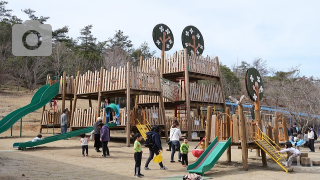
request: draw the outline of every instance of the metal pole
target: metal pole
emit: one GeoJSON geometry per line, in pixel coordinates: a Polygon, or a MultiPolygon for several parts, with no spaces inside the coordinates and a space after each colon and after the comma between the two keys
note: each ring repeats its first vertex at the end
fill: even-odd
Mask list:
{"type": "Polygon", "coordinates": [[[21,117],[20,126],[20,137],[22,137],[22,119],[21,117]]]}
{"type": "Polygon", "coordinates": [[[14,126],[11,126],[11,138],[12,136],[12,132],[13,128],[12,127],[14,126]]]}

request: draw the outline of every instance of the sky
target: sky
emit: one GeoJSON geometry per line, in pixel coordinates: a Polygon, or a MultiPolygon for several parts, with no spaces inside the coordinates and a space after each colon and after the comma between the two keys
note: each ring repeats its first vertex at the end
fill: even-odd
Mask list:
{"type": "Polygon", "coordinates": [[[113,36],[116,30],[122,30],[132,42],[137,49],[143,42],[147,42],[152,50],[156,50],[156,56],[160,57],[160,51],[154,44],[152,37],[152,31],[155,25],[162,23],[167,25],[172,31],[175,40],[173,48],[165,53],[172,54],[176,51],[182,50],[181,37],[182,30],[187,26],[192,25],[200,30],[204,38],[204,56],[219,57],[220,62],[230,67],[244,61],[251,63],[253,59],[258,58],[266,60],[267,66],[277,71],[287,71],[293,67],[299,66],[300,74],[320,78],[320,73],[318,66],[320,59],[320,10],[320,1],[316,0],[280,0],[203,0],[193,1],[189,0],[173,1],[164,0],[160,1],[148,0],[93,0],[89,1],[81,0],[10,0],[6,7],[13,10],[13,14],[24,20],[29,18],[20,10],[28,8],[35,10],[37,16],[49,16],[47,23],[51,25],[54,30],[66,25],[70,28],[69,36],[75,38],[80,36],[80,29],[87,25],[93,24],[92,34],[100,41],[104,41],[113,36]]]}

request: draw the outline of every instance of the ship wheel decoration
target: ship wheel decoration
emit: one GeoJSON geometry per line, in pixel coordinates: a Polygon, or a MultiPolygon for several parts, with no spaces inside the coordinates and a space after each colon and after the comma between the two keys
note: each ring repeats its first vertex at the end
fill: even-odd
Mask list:
{"type": "Polygon", "coordinates": [[[200,31],[194,26],[190,26],[192,25],[185,27],[182,32],[181,39],[182,42],[182,46],[187,49],[187,52],[189,55],[194,54],[197,56],[201,55],[203,53],[204,49],[204,40],[202,35],[200,31]]]}
{"type": "Polygon", "coordinates": [[[155,26],[152,33],[153,39],[153,40],[155,44],[159,49],[163,51],[167,51],[171,49],[172,48],[174,43],[174,39],[173,34],[171,30],[167,25],[163,24],[159,24],[155,26]]]}
{"type": "Polygon", "coordinates": [[[254,68],[249,68],[246,73],[245,81],[246,85],[246,88],[249,96],[252,101],[257,102],[261,101],[263,96],[263,82],[261,77],[258,71],[254,68]]]}

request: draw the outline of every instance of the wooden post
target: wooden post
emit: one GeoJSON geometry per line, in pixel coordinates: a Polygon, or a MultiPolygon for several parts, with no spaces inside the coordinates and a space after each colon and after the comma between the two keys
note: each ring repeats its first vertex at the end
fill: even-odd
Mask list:
{"type": "Polygon", "coordinates": [[[242,151],[242,159],[243,167],[245,171],[248,171],[248,155],[247,151],[248,151],[246,147],[247,142],[246,137],[246,126],[245,119],[243,115],[243,107],[240,103],[238,106],[239,111],[240,131],[240,135],[242,151]]]}
{"type": "MultiPolygon", "coordinates": [[[[255,117],[256,121],[258,124],[259,128],[261,132],[260,133],[260,137],[262,133],[262,122],[260,112],[260,107],[259,98],[256,99],[258,100],[254,103],[255,105],[255,117]]],[[[265,152],[261,150],[262,163],[263,167],[266,167],[267,165],[266,152],[265,152]]],[[[258,156],[259,151],[258,151],[259,149],[256,150],[258,156]]],[[[259,97],[259,92],[257,96],[259,97]]]]}
{"type": "MultiPolygon", "coordinates": [[[[224,110],[226,110],[227,118],[227,138],[229,138],[231,134],[230,128],[231,124],[230,112],[230,108],[228,107],[224,110]]],[[[231,162],[231,145],[230,145],[227,150],[227,162],[231,162]]]]}
{"type": "Polygon", "coordinates": [[[272,125],[271,127],[268,123],[267,129],[268,127],[267,131],[267,134],[270,139],[273,139],[272,134],[272,125]]]}
{"type": "Polygon", "coordinates": [[[89,101],[89,107],[92,108],[92,103],[91,99],[87,100],[89,101]]]}
{"type": "Polygon", "coordinates": [[[70,126],[69,131],[73,130],[72,129],[71,126],[72,126],[74,119],[74,114],[76,106],[77,100],[77,93],[79,84],[80,72],[79,70],[77,73],[75,88],[73,94],[74,92],[74,96],[73,100],[74,98],[71,114],[70,126]]]}
{"type": "Polygon", "coordinates": [[[222,90],[221,92],[222,94],[222,98],[224,103],[223,104],[223,109],[226,109],[225,96],[223,90],[223,88],[222,75],[220,70],[219,60],[218,57],[215,57],[217,64],[218,69],[219,67],[218,72],[219,70],[219,84],[222,90]]]}
{"type": "Polygon", "coordinates": [[[207,109],[207,116],[206,127],[206,131],[205,146],[205,150],[208,147],[210,139],[211,133],[211,129],[212,113],[212,106],[208,106],[207,109]]]}
{"type": "MultiPolygon", "coordinates": [[[[161,86],[161,84],[159,84],[160,86],[159,102],[159,112],[161,107],[161,111],[162,109],[160,116],[162,116],[162,119],[165,121],[165,110],[163,98],[163,94],[161,86]]],[[[168,129],[167,127],[165,122],[165,136],[167,142],[169,136],[168,135],[168,129]]],[[[161,83],[160,78],[160,73],[158,73],[159,77],[158,82],[161,83]]]]}
{"type": "MultiPolygon", "coordinates": [[[[127,80],[126,84],[127,88],[126,96],[127,100],[126,104],[127,110],[127,121],[126,130],[127,136],[126,141],[127,147],[130,147],[130,138],[131,128],[131,124],[130,119],[131,121],[130,110],[130,64],[131,63],[127,62],[127,80]]],[[[134,78],[133,76],[132,78],[134,78]]]]}
{"type": "Polygon", "coordinates": [[[189,141],[192,141],[192,135],[191,133],[192,129],[191,124],[192,126],[192,121],[190,111],[190,98],[189,85],[190,87],[189,80],[189,75],[188,71],[189,65],[189,61],[187,53],[187,49],[184,49],[185,68],[185,82],[186,100],[186,112],[187,110],[186,117],[188,127],[188,131],[187,136],[189,141]]]}
{"type": "MultiPolygon", "coordinates": [[[[72,98],[70,98],[70,106],[69,104],[70,111],[72,110],[72,98]]],[[[70,112],[68,114],[68,119],[72,120],[71,119],[71,112],[70,112]]]]}
{"type": "Polygon", "coordinates": [[[100,72],[100,80],[98,84],[98,101],[97,112],[97,116],[95,117],[99,117],[100,115],[101,100],[101,96],[102,86],[104,82],[103,81],[103,77],[104,73],[103,75],[104,72],[103,67],[101,67],[100,72]]]}
{"type": "Polygon", "coordinates": [[[63,74],[62,87],[62,110],[66,109],[65,108],[65,104],[66,92],[66,73],[64,70],[63,74]]]}
{"type": "Polygon", "coordinates": [[[282,123],[284,134],[285,142],[288,142],[289,140],[287,127],[287,123],[285,118],[283,116],[282,118],[282,123]]]}
{"type": "MultiPolygon", "coordinates": [[[[39,132],[41,133],[42,132],[42,128],[41,124],[43,121],[43,117],[46,105],[44,105],[42,110],[42,114],[40,124],[40,128],[39,132]]],[[[50,75],[48,74],[46,78],[46,84],[50,83],[49,80],[50,75]]]]}
{"type": "Polygon", "coordinates": [[[279,145],[279,137],[278,134],[279,136],[278,127],[278,118],[277,120],[278,116],[277,112],[275,112],[275,116],[273,118],[273,123],[274,137],[275,143],[279,145]]]}
{"type": "MultiPolygon", "coordinates": [[[[136,114],[138,109],[139,95],[137,95],[135,96],[135,100],[134,113],[136,114]]],[[[140,56],[140,71],[142,71],[143,61],[143,56],[140,56]]],[[[160,109],[160,106],[159,107],[160,109]]]]}

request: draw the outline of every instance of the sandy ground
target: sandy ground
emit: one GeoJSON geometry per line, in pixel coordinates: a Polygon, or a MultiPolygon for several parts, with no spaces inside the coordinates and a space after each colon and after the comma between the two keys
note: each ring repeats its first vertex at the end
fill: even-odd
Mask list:
{"type": "MultiPolygon", "coordinates": [[[[10,137],[10,130],[0,134],[0,179],[31,179],[109,179],[133,179],[134,166],[133,151],[133,147],[125,147],[124,133],[111,131],[112,139],[109,146],[111,156],[106,158],[102,158],[100,153],[95,152],[93,146],[93,141],[89,145],[89,157],[82,157],[79,137],[75,137],[68,140],[63,140],[50,143],[23,151],[18,150],[12,147],[14,142],[23,142],[28,141],[35,137],[38,133],[39,127],[39,119],[41,115],[39,110],[24,118],[23,125],[22,138],[19,137],[19,123],[16,123],[13,133],[13,137],[10,137]]],[[[262,167],[261,157],[256,157],[256,151],[249,152],[249,171],[243,171],[241,161],[241,150],[234,146],[232,148],[232,163],[226,163],[226,153],[222,155],[218,163],[209,171],[205,173],[205,176],[222,179],[302,179],[317,179],[320,174],[320,166],[308,167],[295,166],[293,173],[286,173],[268,157],[268,167],[262,167]]],[[[164,163],[169,169],[164,171],[160,169],[158,164],[151,162],[149,166],[152,170],[148,171],[143,169],[142,173],[146,176],[142,179],[163,179],[167,177],[181,176],[187,174],[186,170],[179,162],[170,163],[170,152],[163,151],[164,163]]],[[[0,115],[5,115],[14,110],[28,103],[33,95],[27,94],[19,94],[19,105],[16,100],[17,96],[10,94],[0,94],[0,115]]],[[[308,153],[312,160],[320,160],[320,153],[319,144],[316,144],[316,153],[308,153]]],[[[143,148],[142,168],[148,156],[148,149],[143,148]]],[[[189,157],[189,164],[193,163],[195,159],[190,152],[189,157]]],[[[190,150],[196,146],[197,142],[190,142],[190,150]]],[[[309,152],[308,148],[302,148],[302,152],[309,152]]],[[[164,149],[168,148],[163,139],[164,149]]],[[[53,134],[43,134],[45,137],[53,134]]],[[[83,106],[87,105],[87,102],[83,102],[83,106]]],[[[177,153],[174,158],[177,160],[177,153]]],[[[59,133],[59,130],[54,131],[59,133]]]]}

